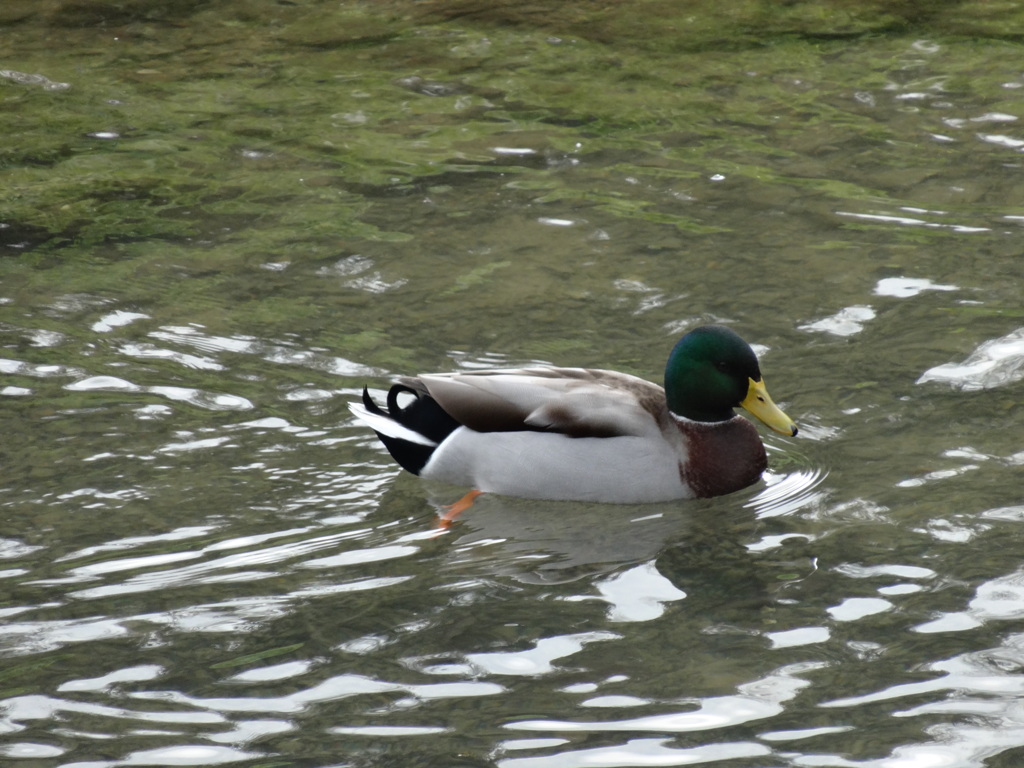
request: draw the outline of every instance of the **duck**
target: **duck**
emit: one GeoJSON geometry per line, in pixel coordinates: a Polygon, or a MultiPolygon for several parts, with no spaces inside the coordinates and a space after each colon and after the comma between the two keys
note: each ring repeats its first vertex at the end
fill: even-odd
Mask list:
{"type": "Polygon", "coordinates": [[[375,432],[396,463],[416,476],[471,488],[454,512],[461,511],[482,493],[543,500],[635,504],[713,497],[735,492],[757,482],[767,467],[766,449],[754,424],[734,411],[740,406],[777,433],[795,437],[799,428],[769,397],[755,352],[734,330],[722,325],[701,325],[682,336],[672,348],[665,368],[664,387],[637,376],[610,370],[564,367],[499,368],[397,377],[381,407],[364,386],[361,401],[348,404],[354,416],[375,432]]]}

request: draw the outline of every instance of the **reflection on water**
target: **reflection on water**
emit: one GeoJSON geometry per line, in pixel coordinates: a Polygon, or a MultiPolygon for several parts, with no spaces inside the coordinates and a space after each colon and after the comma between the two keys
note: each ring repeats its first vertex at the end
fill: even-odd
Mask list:
{"type": "Polygon", "coordinates": [[[390,13],[353,4],[45,2],[0,5],[9,68],[0,72],[9,127],[0,210],[0,477],[0,682],[0,756],[11,765],[93,768],[134,765],[359,766],[501,766],[505,768],[662,765],[1016,768],[1024,752],[1020,673],[1024,661],[1020,286],[1020,69],[1015,5],[946,4],[923,18],[825,3],[758,9],[611,3],[599,17],[576,5],[389,4],[390,13]],[[545,362],[623,369],[657,381],[669,346],[683,330],[711,320],[731,324],[756,343],[775,392],[802,428],[794,440],[766,434],[770,467],[761,483],[727,497],[677,504],[605,506],[484,496],[449,530],[435,527],[437,511],[463,490],[428,485],[396,469],[375,439],[349,419],[346,403],[400,373],[545,362]]]}
{"type": "Polygon", "coordinates": [[[658,553],[670,537],[684,535],[690,517],[676,505],[619,505],[595,517],[594,505],[565,502],[537,503],[497,496],[485,496],[477,501],[462,525],[451,532],[455,538],[453,556],[464,562],[468,559],[487,561],[491,567],[502,561],[520,578],[552,580],[575,579],[583,575],[610,571],[623,564],[645,561],[658,553]]]}

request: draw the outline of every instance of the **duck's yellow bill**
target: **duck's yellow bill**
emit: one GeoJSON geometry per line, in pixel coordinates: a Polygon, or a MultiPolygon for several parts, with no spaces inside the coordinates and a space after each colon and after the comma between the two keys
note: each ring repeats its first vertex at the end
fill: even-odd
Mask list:
{"type": "Polygon", "coordinates": [[[776,432],[794,437],[798,431],[794,422],[772,401],[765,387],[763,380],[755,381],[749,378],[749,386],[747,395],[740,405],[776,432]]]}

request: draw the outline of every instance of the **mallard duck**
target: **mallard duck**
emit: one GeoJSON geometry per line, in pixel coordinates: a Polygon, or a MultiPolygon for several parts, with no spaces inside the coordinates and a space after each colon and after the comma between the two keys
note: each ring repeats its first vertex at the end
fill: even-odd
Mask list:
{"type": "Polygon", "coordinates": [[[349,404],[353,413],[375,431],[394,459],[415,475],[497,494],[527,498],[615,503],[641,503],[723,495],[756,483],[767,466],[765,450],[754,424],[733,412],[740,405],[775,431],[790,436],[798,434],[794,422],[773,403],[766,390],[755,353],[741,337],[725,326],[709,325],[693,329],[676,343],[666,365],[665,388],[629,374],[597,369],[543,367],[426,374],[398,378],[387,394],[386,409],[379,406],[364,387],[362,402],[349,404]]]}

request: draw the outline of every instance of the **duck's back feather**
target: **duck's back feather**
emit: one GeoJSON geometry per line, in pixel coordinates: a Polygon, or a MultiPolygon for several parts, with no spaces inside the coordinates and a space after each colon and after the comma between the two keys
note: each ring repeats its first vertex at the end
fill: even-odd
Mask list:
{"type": "Polygon", "coordinates": [[[530,368],[526,369],[503,369],[445,374],[429,374],[399,379],[400,384],[434,399],[441,408],[457,422],[477,432],[540,431],[561,433],[574,437],[648,436],[660,431],[668,416],[663,388],[637,377],[610,371],[573,368],[530,368]]]}

